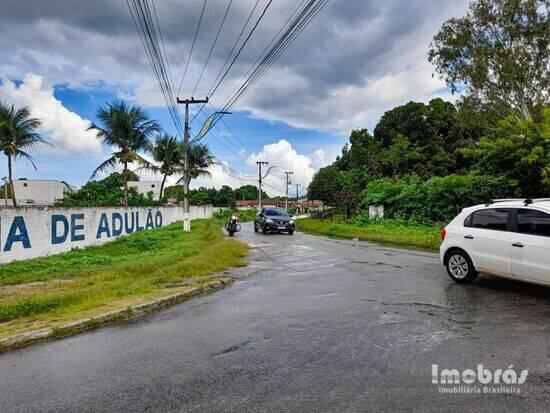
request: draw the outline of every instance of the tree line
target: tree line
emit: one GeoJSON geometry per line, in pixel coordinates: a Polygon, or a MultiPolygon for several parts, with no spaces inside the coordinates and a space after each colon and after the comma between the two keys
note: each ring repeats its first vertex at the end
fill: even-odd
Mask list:
{"type": "Polygon", "coordinates": [[[447,84],[453,92],[462,92],[456,104],[437,98],[428,103],[410,102],[386,111],[371,133],[366,129],[352,130],[349,140],[334,163],[317,171],[308,189],[309,199],[322,199],[326,204],[338,206],[348,217],[370,205],[385,204],[388,217],[436,221],[448,221],[464,206],[480,203],[492,198],[519,197],[532,198],[550,196],[550,24],[549,20],[550,2],[536,0],[479,0],[471,3],[467,16],[447,20],[431,42],[428,58],[435,66],[435,71],[447,84]]]}
{"type": "MultiPolygon", "coordinates": [[[[183,153],[188,152],[188,177],[192,179],[211,174],[207,169],[217,162],[206,145],[197,142],[189,144],[187,148],[176,137],[163,132],[158,122],[151,118],[145,110],[138,105],[129,105],[123,101],[116,100],[97,110],[97,123],[92,123],[88,129],[96,132],[96,137],[104,144],[114,149],[111,155],[94,170],[89,182],[75,193],[69,195],[60,203],[67,206],[86,205],[91,206],[106,205],[125,205],[146,204],[150,201],[135,192],[131,192],[128,187],[128,180],[137,180],[137,175],[129,169],[131,165],[137,166],[136,171],[148,170],[162,175],[160,197],[156,202],[161,204],[163,191],[167,178],[171,176],[179,176],[179,183],[183,178],[183,153]],[[122,173],[113,175],[99,182],[94,180],[98,175],[118,166],[122,167],[122,173]],[[155,163],[148,161],[139,153],[147,153],[151,155],[155,163]],[[119,200],[117,189],[121,189],[123,197],[119,200]]],[[[7,158],[8,179],[8,192],[12,199],[13,205],[18,206],[13,181],[13,162],[20,160],[27,160],[37,169],[30,152],[42,146],[54,146],[37,132],[42,124],[40,119],[32,118],[28,107],[17,108],[13,105],[0,102],[0,149],[7,158]]]]}

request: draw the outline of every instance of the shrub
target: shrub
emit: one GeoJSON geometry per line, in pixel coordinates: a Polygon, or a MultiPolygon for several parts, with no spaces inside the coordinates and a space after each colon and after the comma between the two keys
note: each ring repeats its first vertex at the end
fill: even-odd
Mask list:
{"type": "Polygon", "coordinates": [[[430,222],[448,222],[465,207],[482,203],[493,198],[504,198],[516,195],[516,187],[514,182],[502,177],[498,177],[478,175],[458,175],[454,174],[443,177],[434,177],[424,182],[417,176],[409,176],[400,181],[396,181],[386,178],[371,181],[363,192],[361,200],[361,205],[364,210],[369,205],[384,205],[386,218],[398,218],[421,223],[430,222]]]}

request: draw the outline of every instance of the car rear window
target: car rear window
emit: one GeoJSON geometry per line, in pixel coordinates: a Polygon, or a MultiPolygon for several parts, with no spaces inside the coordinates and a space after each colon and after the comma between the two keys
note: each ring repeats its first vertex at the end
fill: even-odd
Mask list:
{"type": "Polygon", "coordinates": [[[519,233],[550,237],[550,215],[541,211],[525,209],[518,210],[517,223],[517,232],[519,233]]]}
{"type": "Polygon", "coordinates": [[[467,217],[464,223],[464,226],[468,227],[502,231],[506,231],[507,227],[508,215],[508,209],[483,209],[485,210],[474,211],[471,215],[467,217]]]}

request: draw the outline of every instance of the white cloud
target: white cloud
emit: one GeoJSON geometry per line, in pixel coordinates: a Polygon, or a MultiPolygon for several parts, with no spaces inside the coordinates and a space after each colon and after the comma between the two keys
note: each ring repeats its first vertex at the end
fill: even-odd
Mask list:
{"type": "MultiPolygon", "coordinates": [[[[294,184],[300,184],[302,188],[307,187],[315,172],[314,163],[311,157],[298,153],[287,140],[282,139],[275,143],[265,145],[260,153],[250,155],[246,163],[252,167],[256,167],[256,161],[265,161],[269,162],[269,166],[276,166],[272,170],[269,176],[265,179],[267,193],[270,189],[282,195],[285,191],[285,171],[292,171],[293,173],[291,180],[292,184],[292,189],[288,189],[291,194],[295,194],[295,189],[294,184]]],[[[320,155],[323,155],[322,150],[317,150],[316,155],[318,160],[320,155]]]]}
{"type": "Polygon", "coordinates": [[[55,98],[53,88],[44,84],[42,77],[32,74],[28,74],[23,77],[23,81],[19,86],[7,79],[3,79],[0,85],[0,100],[9,104],[13,104],[17,107],[28,106],[33,117],[39,118],[42,122],[40,132],[50,138],[51,142],[55,147],[56,154],[63,153],[81,153],[96,154],[101,152],[101,144],[96,138],[94,132],[87,130],[91,123],[63,106],[62,102],[55,98]]]}

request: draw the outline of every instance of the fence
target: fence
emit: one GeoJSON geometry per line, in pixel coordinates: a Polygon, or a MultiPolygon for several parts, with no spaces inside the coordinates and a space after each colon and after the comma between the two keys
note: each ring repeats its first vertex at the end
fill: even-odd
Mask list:
{"type": "MultiPolygon", "coordinates": [[[[26,259],[55,254],[77,248],[93,245],[99,245],[119,237],[135,232],[164,226],[183,219],[183,208],[180,206],[143,208],[125,207],[113,208],[109,207],[79,208],[42,207],[0,208],[0,263],[26,259]]],[[[190,219],[212,218],[212,206],[191,206],[190,211],[190,219]]]]}

